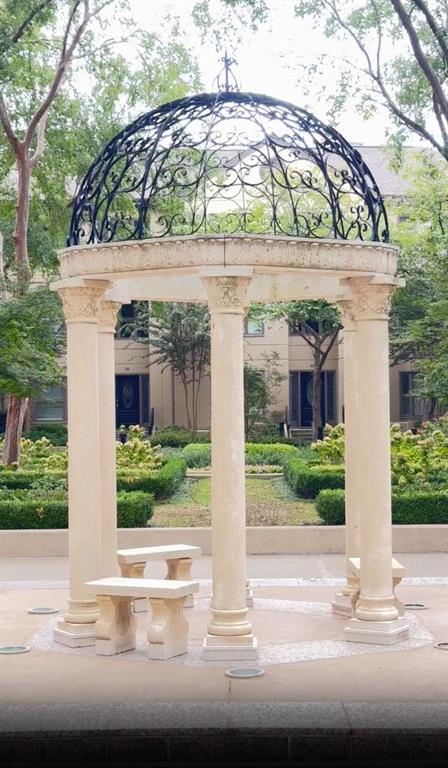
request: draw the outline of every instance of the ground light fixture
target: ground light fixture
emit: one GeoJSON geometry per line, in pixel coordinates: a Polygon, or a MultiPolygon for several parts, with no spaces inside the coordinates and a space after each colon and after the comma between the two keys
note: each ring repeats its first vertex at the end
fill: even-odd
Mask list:
{"type": "Polygon", "coordinates": [[[10,655],[24,653],[31,651],[30,647],[23,645],[12,645],[10,646],[4,646],[0,647],[0,655],[10,655]]]}
{"type": "Polygon", "coordinates": [[[59,612],[59,609],[52,607],[33,607],[28,610],[29,615],[30,614],[39,615],[43,615],[54,614],[59,612]]]}
{"type": "Polygon", "coordinates": [[[226,670],[225,675],[230,678],[239,679],[249,679],[264,676],[265,671],[260,668],[256,667],[240,667],[242,668],[237,668],[226,670]]]}
{"type": "Polygon", "coordinates": [[[405,608],[408,610],[424,610],[428,608],[429,607],[425,604],[421,603],[405,603],[405,608]]]}
{"type": "Polygon", "coordinates": [[[434,645],[434,648],[441,650],[448,650],[448,642],[444,641],[446,642],[440,642],[434,645]]]}

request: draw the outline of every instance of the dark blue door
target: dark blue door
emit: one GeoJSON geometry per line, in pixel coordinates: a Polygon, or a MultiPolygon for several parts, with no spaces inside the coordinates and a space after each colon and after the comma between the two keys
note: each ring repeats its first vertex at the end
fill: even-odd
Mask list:
{"type": "Polygon", "coordinates": [[[138,375],[118,375],[116,378],[116,424],[118,428],[121,425],[129,426],[130,425],[135,425],[140,423],[140,384],[138,375]]]}

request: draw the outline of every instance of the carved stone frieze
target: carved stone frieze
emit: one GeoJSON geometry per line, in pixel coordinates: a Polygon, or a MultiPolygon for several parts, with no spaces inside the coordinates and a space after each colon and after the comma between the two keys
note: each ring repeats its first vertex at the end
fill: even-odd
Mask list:
{"type": "Polygon", "coordinates": [[[78,287],[74,288],[61,288],[58,292],[62,299],[65,318],[66,322],[93,322],[98,321],[101,298],[104,292],[104,288],[94,287],[78,287]]]}
{"type": "Polygon", "coordinates": [[[251,278],[243,276],[217,276],[215,277],[203,277],[202,279],[207,291],[209,308],[210,312],[239,313],[244,314],[247,308],[248,302],[247,296],[251,278]]]}

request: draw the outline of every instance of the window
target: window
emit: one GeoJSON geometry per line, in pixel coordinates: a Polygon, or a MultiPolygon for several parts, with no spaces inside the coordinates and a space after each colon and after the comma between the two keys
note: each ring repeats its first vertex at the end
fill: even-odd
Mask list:
{"type": "Polygon", "coordinates": [[[64,421],[65,390],[62,385],[52,387],[45,391],[39,400],[35,401],[34,416],[34,422],[60,422],[64,421]]]}
{"type": "Polygon", "coordinates": [[[264,324],[261,320],[249,319],[251,318],[245,320],[244,327],[244,335],[249,336],[264,336],[264,324]]]}
{"type": "MultiPolygon", "coordinates": [[[[297,321],[291,320],[288,322],[289,330],[289,335],[293,336],[298,335],[302,333],[306,333],[306,328],[304,323],[297,321]]],[[[319,322],[317,321],[309,321],[305,324],[317,333],[320,333],[319,322]]]]}
{"type": "Polygon", "coordinates": [[[399,372],[399,389],[400,411],[400,418],[405,419],[409,418],[420,417],[424,415],[424,401],[413,394],[416,384],[417,372],[413,371],[414,372],[399,372]]]}

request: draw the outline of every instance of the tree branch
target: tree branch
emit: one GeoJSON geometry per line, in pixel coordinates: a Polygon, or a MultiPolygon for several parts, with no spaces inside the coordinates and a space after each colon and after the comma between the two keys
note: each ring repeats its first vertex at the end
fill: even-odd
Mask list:
{"type": "Polygon", "coordinates": [[[10,120],[8,111],[6,105],[2,96],[0,94],[0,120],[4,129],[6,137],[14,152],[16,154],[19,142],[19,141],[12,127],[10,120]]]}
{"type": "Polygon", "coordinates": [[[20,25],[15,33],[12,37],[11,43],[16,43],[20,40],[35,17],[43,10],[47,7],[54,3],[54,0],[44,0],[40,4],[33,9],[20,25]]]}
{"type": "Polygon", "coordinates": [[[432,32],[438,43],[447,67],[448,69],[448,45],[443,31],[439,27],[434,16],[433,16],[424,0],[413,0],[414,4],[423,13],[432,32]]]}
{"type": "Polygon", "coordinates": [[[441,110],[448,121],[448,101],[446,97],[441,84],[433,68],[422,49],[416,31],[413,26],[410,18],[400,0],[390,0],[400,20],[408,35],[414,55],[420,67],[430,86],[437,101],[440,105],[441,110]]]}

